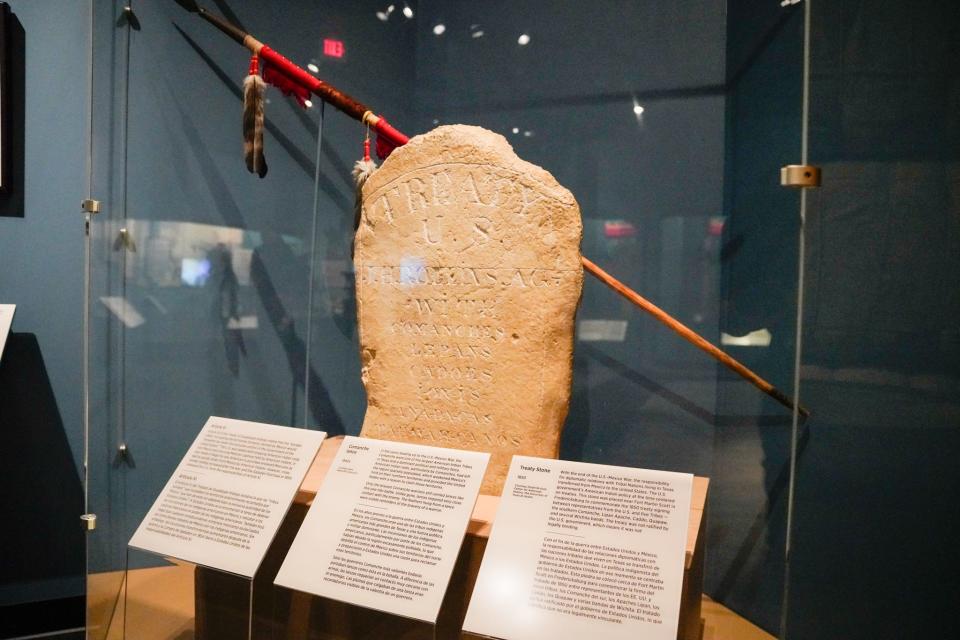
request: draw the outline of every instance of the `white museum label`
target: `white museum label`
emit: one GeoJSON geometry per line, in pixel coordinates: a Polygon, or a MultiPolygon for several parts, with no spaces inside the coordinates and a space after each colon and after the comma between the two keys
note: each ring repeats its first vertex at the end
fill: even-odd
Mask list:
{"type": "Polygon", "coordinates": [[[2,358],[5,345],[11,328],[16,305],[12,304],[0,304],[0,358],[2,358]]]}
{"type": "Polygon", "coordinates": [[[345,438],[274,582],[285,587],[413,619],[435,622],[478,495],[490,454],[354,437],[345,438]]]}
{"type": "Polygon", "coordinates": [[[129,542],[130,547],[253,578],[326,434],[322,432],[215,417],[210,417],[129,542]]]}
{"type": "Polygon", "coordinates": [[[507,640],[619,639],[676,640],[693,475],[558,460],[514,456],[463,627],[465,631],[507,640]]]}

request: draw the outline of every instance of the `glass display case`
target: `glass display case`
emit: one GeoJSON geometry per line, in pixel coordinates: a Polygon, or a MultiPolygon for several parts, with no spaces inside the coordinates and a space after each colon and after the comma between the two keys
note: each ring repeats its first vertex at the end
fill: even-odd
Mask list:
{"type": "MultiPolygon", "coordinates": [[[[251,637],[305,637],[321,628],[338,637],[382,637],[397,621],[320,604],[272,587],[281,551],[249,586],[210,570],[135,554],[125,574],[127,542],[209,415],[326,431],[331,436],[359,434],[366,408],[357,325],[356,275],[352,258],[355,188],[351,169],[362,154],[366,127],[315,96],[305,106],[271,85],[266,92],[264,148],[269,170],[263,179],[247,171],[243,159],[242,100],[250,53],[177,2],[93,1],[93,193],[103,206],[90,220],[88,318],[88,512],[97,514],[97,528],[88,537],[88,638],[137,637],[242,637],[208,625],[219,616],[236,630],[248,616],[251,637]]],[[[805,191],[781,185],[781,167],[806,164],[809,3],[657,2],[272,2],[231,0],[210,2],[209,10],[264,42],[315,76],[362,101],[410,137],[447,124],[474,124],[504,136],[519,157],[549,171],[579,203],[583,225],[581,254],[790,397],[801,397],[799,382],[805,191]]],[[[780,637],[787,615],[786,584],[797,458],[808,439],[807,421],[587,272],[575,321],[572,388],[560,449],[562,459],[696,474],[704,480],[697,564],[687,578],[699,587],[684,637],[780,637]]],[[[411,628],[409,637],[460,632],[455,619],[445,632],[411,628]]],[[[288,545],[296,524],[277,537],[288,545]]]]}

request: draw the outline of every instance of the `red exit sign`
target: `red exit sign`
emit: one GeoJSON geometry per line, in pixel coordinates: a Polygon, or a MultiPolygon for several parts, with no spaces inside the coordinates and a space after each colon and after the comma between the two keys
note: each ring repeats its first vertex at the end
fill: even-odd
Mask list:
{"type": "Polygon", "coordinates": [[[345,51],[345,47],[343,41],[335,39],[323,39],[323,54],[326,56],[336,58],[343,58],[345,51]]]}

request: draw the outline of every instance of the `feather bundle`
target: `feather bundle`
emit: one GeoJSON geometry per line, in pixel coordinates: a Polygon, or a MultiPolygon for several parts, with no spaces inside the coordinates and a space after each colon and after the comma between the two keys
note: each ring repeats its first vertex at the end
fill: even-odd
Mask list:
{"type": "Polygon", "coordinates": [[[368,157],[356,162],[353,169],[353,175],[356,186],[356,192],[354,216],[354,230],[356,231],[359,227],[360,220],[362,209],[362,189],[365,182],[377,168],[375,162],[368,157]]]}
{"type": "Polygon", "coordinates": [[[243,115],[244,152],[247,169],[261,178],[265,176],[268,170],[263,151],[264,109],[264,97],[266,85],[263,79],[257,74],[250,74],[245,79],[243,85],[243,100],[244,104],[243,115]]]}

